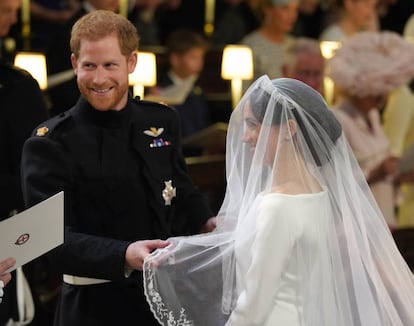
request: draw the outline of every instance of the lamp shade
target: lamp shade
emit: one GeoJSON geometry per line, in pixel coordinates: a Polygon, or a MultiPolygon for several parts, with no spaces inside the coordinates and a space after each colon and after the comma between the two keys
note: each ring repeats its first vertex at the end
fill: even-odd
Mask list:
{"type": "Polygon", "coordinates": [[[154,53],[146,52],[138,52],[138,60],[134,72],[129,75],[129,81],[130,85],[136,85],[138,84],[144,86],[156,86],[156,58],[154,53]]]}
{"type": "Polygon", "coordinates": [[[14,65],[23,69],[29,72],[37,81],[39,85],[42,90],[46,89],[48,85],[47,82],[47,72],[45,55],[41,53],[21,52],[16,54],[15,58],[14,65]]]}
{"type": "Polygon", "coordinates": [[[322,41],[320,44],[321,51],[323,56],[325,59],[329,59],[332,58],[335,52],[341,45],[341,43],[336,41],[322,41]]]}
{"type": "Polygon", "coordinates": [[[253,78],[253,64],[252,51],[249,47],[241,45],[229,45],[224,48],[223,53],[221,70],[221,74],[222,78],[228,80],[237,79],[248,80],[253,78]]]}
{"type": "MultiPolygon", "coordinates": [[[[335,86],[333,80],[329,77],[328,76],[324,76],[324,82],[323,80],[324,88],[324,97],[329,106],[333,106],[335,99],[335,86]]],[[[320,46],[321,52],[324,58],[327,60],[331,59],[334,55],[336,50],[341,46],[341,43],[336,41],[322,41],[321,43],[320,41],[320,46]]]]}

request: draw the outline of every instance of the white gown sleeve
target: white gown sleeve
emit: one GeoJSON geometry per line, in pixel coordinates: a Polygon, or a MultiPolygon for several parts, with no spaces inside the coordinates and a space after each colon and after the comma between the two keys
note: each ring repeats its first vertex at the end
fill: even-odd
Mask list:
{"type": "Polygon", "coordinates": [[[274,304],[274,298],[280,286],[282,273],[286,267],[292,252],[299,229],[296,224],[295,220],[298,216],[292,216],[291,212],[283,197],[275,195],[268,195],[263,198],[262,205],[257,218],[257,225],[256,236],[252,248],[252,261],[246,275],[245,285],[245,289],[240,295],[237,301],[236,307],[233,311],[225,326],[246,326],[263,325],[274,304]]]}

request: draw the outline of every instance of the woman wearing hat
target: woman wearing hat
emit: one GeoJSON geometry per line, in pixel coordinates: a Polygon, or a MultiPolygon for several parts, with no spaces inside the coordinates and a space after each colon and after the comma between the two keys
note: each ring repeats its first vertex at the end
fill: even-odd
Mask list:
{"type": "Polygon", "coordinates": [[[392,228],[396,226],[393,178],[397,172],[397,158],[391,154],[389,142],[382,126],[380,112],[390,92],[407,83],[414,75],[414,45],[410,44],[397,34],[392,32],[361,32],[345,41],[342,46],[327,64],[327,73],[333,79],[339,95],[333,109],[342,125],[345,134],[375,197],[388,225],[392,228]]]}

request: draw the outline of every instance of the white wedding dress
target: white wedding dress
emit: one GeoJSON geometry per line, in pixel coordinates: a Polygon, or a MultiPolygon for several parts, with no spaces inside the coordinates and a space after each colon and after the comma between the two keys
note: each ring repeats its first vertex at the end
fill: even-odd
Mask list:
{"type": "Polygon", "coordinates": [[[245,276],[245,288],[240,295],[235,309],[232,313],[226,326],[251,326],[255,325],[266,326],[298,326],[303,325],[303,313],[302,308],[304,297],[302,279],[302,273],[311,273],[311,271],[304,271],[299,267],[297,251],[306,249],[307,253],[301,253],[301,257],[312,257],[316,261],[318,257],[318,247],[322,246],[327,238],[321,232],[321,226],[325,225],[329,219],[328,212],[323,210],[327,205],[328,198],[325,192],[314,194],[286,195],[287,194],[273,193],[259,196],[259,215],[257,219],[256,234],[253,244],[247,243],[240,245],[236,244],[236,253],[237,275],[245,276]],[[252,262],[246,262],[244,258],[247,250],[251,250],[252,262]]]}

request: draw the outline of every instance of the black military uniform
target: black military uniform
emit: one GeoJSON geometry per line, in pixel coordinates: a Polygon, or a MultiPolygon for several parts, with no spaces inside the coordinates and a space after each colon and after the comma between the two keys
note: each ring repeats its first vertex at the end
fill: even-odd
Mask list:
{"type": "Polygon", "coordinates": [[[181,151],[178,115],[174,109],[159,104],[129,99],[125,108],[120,111],[97,111],[82,98],[75,107],[40,126],[32,137],[25,144],[22,161],[25,199],[29,207],[64,189],[65,194],[65,243],[49,254],[59,271],[69,275],[109,280],[110,282],[91,285],[76,285],[64,283],[54,325],[100,325],[158,325],[147,306],[142,287],[142,273],[136,272],[126,279],[124,271],[125,250],[131,242],[142,239],[165,238],[175,235],[197,233],[212,214],[205,199],[193,186],[187,174],[181,151]],[[176,190],[168,192],[168,186],[176,190]]]}
{"type": "MultiPolygon", "coordinates": [[[[14,211],[18,211],[24,208],[22,192],[20,184],[20,169],[21,153],[24,141],[29,137],[36,125],[47,119],[47,111],[45,102],[36,80],[27,72],[0,61],[0,160],[0,220],[7,218],[14,211]]],[[[3,300],[0,306],[0,325],[4,325],[6,321],[12,317],[17,321],[18,315],[16,301],[16,291],[15,276],[12,281],[6,286],[3,300]]]]}

